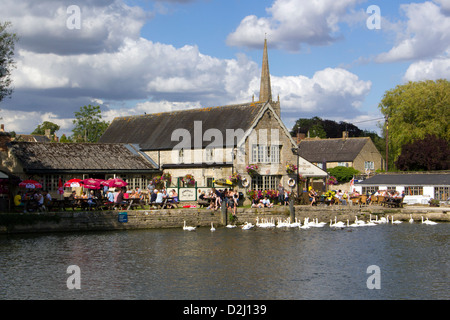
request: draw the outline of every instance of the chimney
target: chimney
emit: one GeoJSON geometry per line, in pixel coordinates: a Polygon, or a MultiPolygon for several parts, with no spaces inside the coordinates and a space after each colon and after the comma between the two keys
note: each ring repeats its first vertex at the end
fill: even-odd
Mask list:
{"type": "MultiPolygon", "coordinates": [[[[0,131],[0,151],[8,151],[7,144],[11,142],[11,137],[10,133],[2,131],[0,131]]],[[[4,130],[3,125],[0,126],[2,126],[0,130],[4,130]]]]}
{"type": "Polygon", "coordinates": [[[296,135],[297,140],[297,144],[299,144],[301,140],[305,139],[306,138],[306,134],[298,132],[297,133],[297,137],[296,135]]]}
{"type": "Polygon", "coordinates": [[[1,124],[0,127],[0,132],[5,132],[4,128],[4,124],[1,124]]]}
{"type": "Polygon", "coordinates": [[[45,136],[50,139],[51,139],[51,130],[49,129],[45,129],[45,136]]]}
{"type": "Polygon", "coordinates": [[[348,131],[343,131],[342,133],[342,137],[343,139],[347,139],[348,137],[348,131]]]}

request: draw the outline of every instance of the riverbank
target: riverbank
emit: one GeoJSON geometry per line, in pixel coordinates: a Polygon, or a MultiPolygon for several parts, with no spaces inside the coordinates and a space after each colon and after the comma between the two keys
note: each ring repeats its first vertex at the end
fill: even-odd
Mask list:
{"type": "MultiPolygon", "coordinates": [[[[215,227],[223,226],[220,211],[212,211],[207,209],[193,208],[183,208],[179,209],[149,210],[111,211],[74,211],[24,214],[20,213],[0,213],[0,234],[31,233],[95,231],[130,230],[168,228],[181,228],[185,220],[189,226],[210,227],[212,222],[215,227]]],[[[328,222],[336,217],[337,221],[355,220],[355,215],[360,220],[369,220],[370,215],[379,217],[394,216],[395,220],[407,221],[412,216],[416,222],[420,222],[422,216],[431,220],[441,222],[450,222],[450,207],[436,207],[411,206],[395,209],[378,206],[321,206],[317,207],[305,206],[295,206],[295,217],[302,222],[304,218],[317,219],[324,222],[328,222]]],[[[285,219],[290,216],[289,206],[275,206],[277,207],[260,209],[252,208],[237,208],[237,224],[248,222],[254,223],[257,217],[261,219],[285,219]]]]}

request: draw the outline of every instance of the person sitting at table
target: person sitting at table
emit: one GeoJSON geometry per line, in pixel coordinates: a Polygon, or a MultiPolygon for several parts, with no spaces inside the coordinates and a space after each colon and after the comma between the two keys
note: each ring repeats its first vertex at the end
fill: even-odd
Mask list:
{"type": "Polygon", "coordinates": [[[115,205],[119,207],[123,207],[126,203],[125,199],[124,198],[124,194],[122,189],[120,189],[119,193],[118,193],[116,198],[115,201],[115,205]]]}
{"type": "Polygon", "coordinates": [[[163,190],[159,190],[155,189],[156,195],[155,203],[160,204],[162,204],[164,199],[164,195],[162,191],[163,190]]]}
{"type": "Polygon", "coordinates": [[[157,189],[153,189],[153,191],[150,196],[150,202],[153,203],[156,201],[157,195],[158,190],[157,189]]]}
{"type": "Polygon", "coordinates": [[[178,195],[175,189],[173,189],[169,192],[169,196],[171,199],[170,198],[168,202],[171,203],[170,207],[172,208],[175,206],[171,205],[174,204],[178,203],[178,195]]]}
{"type": "Polygon", "coordinates": [[[37,203],[37,210],[40,211],[45,211],[44,201],[44,197],[40,191],[36,191],[34,195],[34,199],[37,203]]]}
{"type": "Polygon", "coordinates": [[[87,202],[89,210],[96,205],[94,194],[94,192],[95,191],[91,190],[88,196],[88,198],[87,202]]]}
{"type": "Polygon", "coordinates": [[[115,200],[114,197],[114,193],[112,191],[108,190],[107,189],[106,196],[107,201],[110,205],[111,203],[113,204],[115,200]]]}
{"type": "Polygon", "coordinates": [[[259,199],[254,199],[256,198],[252,199],[252,202],[251,207],[254,208],[259,208],[260,206],[258,205],[260,205],[259,201],[260,203],[259,199]]]}

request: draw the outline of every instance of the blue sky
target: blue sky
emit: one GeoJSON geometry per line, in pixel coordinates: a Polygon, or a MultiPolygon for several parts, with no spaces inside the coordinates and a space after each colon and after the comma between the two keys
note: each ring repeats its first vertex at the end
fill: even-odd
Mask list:
{"type": "Polygon", "coordinates": [[[70,134],[75,110],[86,104],[100,105],[105,119],[111,121],[113,117],[247,102],[258,95],[264,36],[268,41],[273,96],[280,95],[283,121],[290,129],[296,119],[313,117],[352,122],[361,128],[378,132],[379,103],[385,91],[405,82],[443,78],[450,79],[450,0],[411,1],[391,0],[366,1],[362,0],[155,0],[40,0],[1,0],[0,21],[11,21],[20,39],[16,49],[17,68],[13,74],[14,93],[11,98],[0,102],[0,114],[6,129],[20,133],[29,133],[44,121],[53,121],[62,127],[58,134],[70,134]],[[374,16],[367,8],[374,5],[380,9],[380,29],[369,29],[366,22],[374,16]],[[68,22],[80,21],[79,28],[68,28],[68,22]],[[73,5],[80,9],[79,13],[66,10],[73,5]]]}

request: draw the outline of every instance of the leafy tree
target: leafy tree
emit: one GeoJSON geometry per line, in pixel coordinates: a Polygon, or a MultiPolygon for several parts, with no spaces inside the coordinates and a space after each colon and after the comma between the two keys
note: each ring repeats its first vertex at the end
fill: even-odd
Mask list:
{"type": "Polygon", "coordinates": [[[45,131],[46,129],[50,129],[50,134],[52,135],[56,134],[54,133],[60,129],[60,126],[54,123],[48,121],[44,121],[41,125],[38,125],[36,129],[32,132],[32,134],[39,135],[45,135],[45,131]]]}
{"type": "MultiPolygon", "coordinates": [[[[395,161],[399,157],[403,146],[417,139],[423,139],[428,135],[432,135],[450,141],[450,81],[441,79],[434,81],[430,80],[417,82],[410,82],[404,85],[399,85],[395,88],[386,92],[379,106],[382,113],[388,117],[388,133],[389,153],[395,161]]],[[[384,129],[384,136],[386,133],[386,126],[384,129]]]]}
{"type": "Polygon", "coordinates": [[[64,134],[60,137],[59,142],[62,143],[71,143],[72,141],[71,137],[68,137],[64,134]]]}
{"type": "Polygon", "coordinates": [[[72,120],[75,125],[71,139],[72,141],[77,142],[88,142],[92,143],[97,142],[109,125],[109,123],[100,119],[102,118],[101,113],[100,106],[95,106],[90,105],[81,107],[79,112],[75,112],[76,120],[72,120]]]}
{"type": "Polygon", "coordinates": [[[345,183],[350,181],[353,177],[355,175],[359,174],[360,172],[352,167],[337,166],[329,169],[327,169],[327,171],[330,175],[335,177],[339,183],[345,183]]]}
{"type": "Polygon", "coordinates": [[[13,59],[15,44],[19,38],[14,33],[10,33],[6,30],[12,25],[9,21],[4,23],[0,23],[0,101],[12,94],[13,89],[10,87],[12,82],[11,77],[11,70],[15,67],[15,63],[13,59]]]}
{"type": "Polygon", "coordinates": [[[396,167],[400,170],[409,171],[420,171],[425,170],[429,171],[434,170],[446,170],[450,169],[450,144],[445,139],[430,135],[428,135],[423,139],[419,139],[406,144],[403,147],[400,155],[395,163],[396,167]]]}

